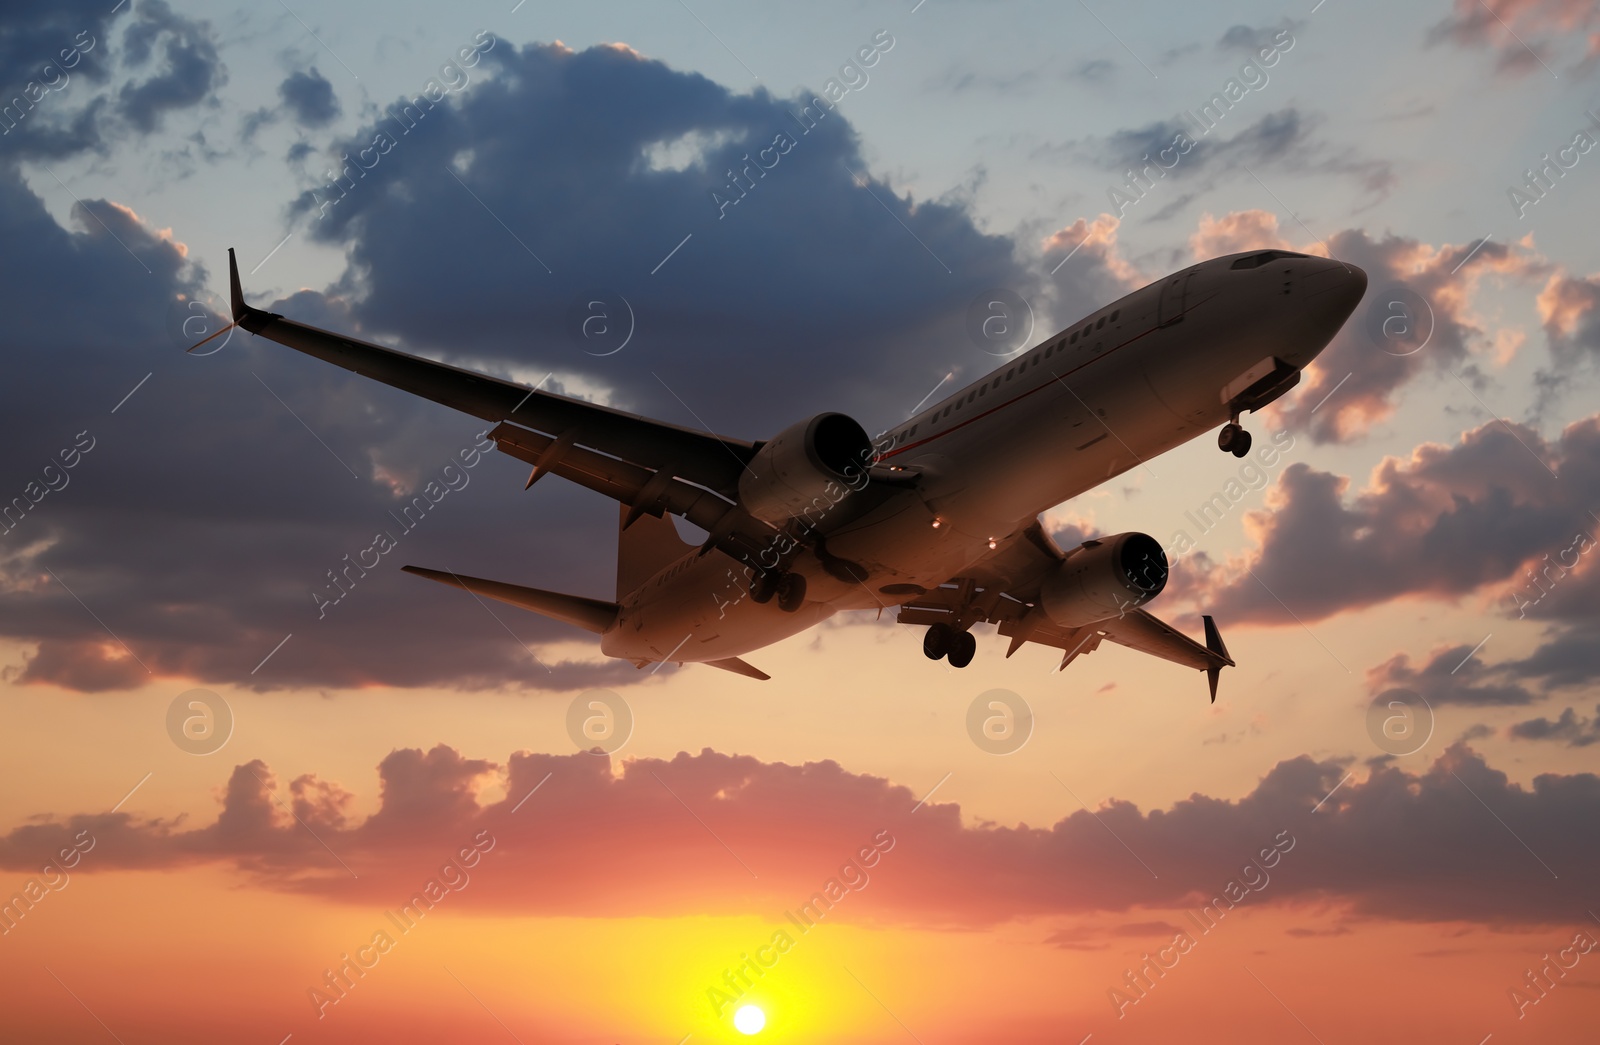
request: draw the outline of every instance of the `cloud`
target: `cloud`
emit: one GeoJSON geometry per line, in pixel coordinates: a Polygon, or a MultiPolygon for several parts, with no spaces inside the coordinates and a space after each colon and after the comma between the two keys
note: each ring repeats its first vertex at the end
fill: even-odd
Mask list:
{"type": "Polygon", "coordinates": [[[118,112],[134,129],[144,134],[155,130],[169,111],[190,107],[210,98],[226,82],[227,74],[219,58],[213,30],[208,22],[191,20],[174,12],[164,0],[144,0],[136,6],[136,19],[126,32],[123,43],[130,67],[146,65],[159,48],[163,61],[159,71],[139,83],[125,82],[118,94],[118,112]]]}
{"type": "Polygon", "coordinates": [[[1285,31],[1294,32],[1302,29],[1305,23],[1295,19],[1287,19],[1277,25],[1258,27],[1235,24],[1223,33],[1215,45],[1217,50],[1240,52],[1252,57],[1264,50],[1275,48],[1274,38],[1285,31]]]}
{"type": "Polygon", "coordinates": [[[285,105],[297,121],[305,126],[314,128],[326,126],[340,115],[341,108],[331,83],[314,66],[307,72],[295,71],[279,85],[279,93],[285,105]]]}
{"type": "MultiPolygon", "coordinates": [[[[1189,571],[1188,594],[1226,621],[1293,624],[1284,606],[1304,623],[1406,597],[1453,600],[1476,593],[1488,593],[1503,613],[1519,613],[1530,598],[1524,578],[1544,566],[1547,555],[1573,562],[1592,521],[1588,508],[1600,501],[1600,418],[1598,414],[1573,423],[1550,443],[1530,427],[1493,421],[1465,432],[1454,446],[1425,443],[1405,458],[1384,457],[1362,490],[1351,495],[1349,479],[1302,463],[1290,465],[1267,494],[1268,509],[1245,516],[1254,548],[1212,570],[1189,571]]],[[[1585,585],[1596,572],[1586,558],[1576,576],[1550,588],[1551,603],[1542,610],[1552,619],[1579,612],[1585,585]]]]}
{"type": "Polygon", "coordinates": [[[1600,355],[1600,275],[1573,278],[1559,271],[1552,275],[1537,299],[1538,310],[1558,371],[1571,369],[1582,364],[1592,364],[1600,355]]]}
{"type": "MultiPolygon", "coordinates": [[[[100,692],[179,682],[246,684],[265,689],[378,685],[565,690],[661,681],[622,662],[604,662],[583,634],[531,614],[483,607],[469,596],[398,573],[409,562],[591,596],[613,593],[612,503],[557,479],[524,493],[521,465],[491,452],[414,528],[396,521],[419,487],[479,441],[482,423],[238,332],[214,355],[184,355],[189,304],[220,285],[174,235],[107,200],[85,200],[62,229],[16,170],[0,168],[0,227],[30,258],[0,286],[0,305],[17,345],[0,398],[17,435],[0,448],[6,505],[81,431],[99,441],[70,478],[0,535],[0,632],[25,648],[9,679],[100,692]],[[400,545],[364,575],[350,566],[382,530],[400,545]],[[323,615],[312,597],[338,578],[350,591],[323,615]],[[585,642],[588,654],[547,653],[560,641],[585,642]]],[[[352,266],[333,287],[299,291],[279,262],[249,277],[273,245],[241,245],[241,267],[255,302],[295,318],[517,378],[684,424],[758,438],[824,409],[843,409],[880,428],[900,419],[947,372],[963,383],[996,361],[966,336],[967,304],[994,286],[1018,289],[1042,318],[1058,308],[1080,314],[1128,288],[1104,268],[1077,263],[1113,257],[1114,224],[1046,283],[1034,244],[980,231],[963,202],[915,200],[871,172],[842,101],[805,133],[795,121],[803,99],[739,93],[620,48],[513,47],[501,40],[408,133],[387,114],[335,150],[356,159],[382,126],[399,140],[318,222],[317,188],[297,201],[313,237],[347,250],[352,266]],[[572,312],[598,287],[625,295],[638,317],[635,341],[614,357],[589,354],[572,312]],[[786,128],[796,144],[720,216],[712,194],[786,128]],[[276,271],[292,293],[259,297],[276,271]],[[517,243],[519,238],[551,264],[552,276],[517,243]]],[[[210,32],[154,3],[139,6],[128,57],[168,85],[120,95],[152,124],[202,81],[210,32]]],[[[874,70],[874,80],[893,75],[893,51],[874,70]]]]}
{"type": "Polygon", "coordinates": [[[1511,739],[1532,740],[1551,740],[1564,742],[1568,747],[1586,747],[1600,742],[1600,706],[1596,706],[1596,718],[1579,718],[1572,707],[1566,707],[1555,721],[1542,716],[1512,724],[1507,730],[1507,734],[1511,739]]]}
{"type": "MultiPolygon", "coordinates": [[[[1254,902],[1334,904],[1353,913],[1405,920],[1541,924],[1562,922],[1587,901],[1580,870],[1600,858],[1600,837],[1570,828],[1600,816],[1600,779],[1591,774],[1538,776],[1530,788],[1516,785],[1465,747],[1452,747],[1422,774],[1381,766],[1316,807],[1345,775],[1343,766],[1302,757],[1279,763],[1237,801],[1194,795],[1163,810],[1141,811],[1125,801],[1070,813],[1048,828],[966,825],[956,804],[918,804],[912,790],[826,762],[794,766],[711,752],[612,763],[604,756],[517,753],[502,767],[439,745],[430,751],[396,750],[379,765],[379,810],[361,823],[348,822],[345,791],[308,775],[290,785],[296,816],[316,826],[314,835],[290,816],[273,773],[259,760],[237,767],[225,788],[219,817],[204,827],[122,813],[34,818],[0,838],[0,867],[26,871],[87,829],[100,847],[83,873],[227,863],[263,886],[348,903],[400,906],[476,838],[488,837],[494,854],[474,870],[459,905],[487,913],[613,916],[796,910],[835,878],[861,881],[851,862],[868,863],[859,896],[829,916],[858,921],[955,926],[1105,911],[1174,910],[1210,901],[1275,843],[1283,855],[1264,869],[1273,888],[1254,902]],[[1485,804],[1532,848],[1497,843],[1501,831],[1485,804]],[[505,798],[488,801],[482,788],[503,773],[505,798]],[[1560,876],[1535,889],[1525,885],[1545,874],[1541,860],[1560,876]],[[880,855],[863,861],[859,851],[875,842],[880,855]]],[[[1122,935],[1160,934],[1164,919],[1137,918],[1115,930],[1122,935]]],[[[1259,867],[1247,877],[1265,888],[1259,867]]]]}
{"type": "Polygon", "coordinates": [[[1204,259],[1256,249],[1296,249],[1280,232],[1276,215],[1264,210],[1232,211],[1219,220],[1208,212],[1201,215],[1196,232],[1190,236],[1189,244],[1195,259],[1204,259]]]}
{"type": "Polygon", "coordinates": [[[1420,695],[1432,706],[1454,705],[1483,707],[1526,705],[1535,702],[1536,696],[1523,686],[1496,680],[1502,673],[1500,668],[1486,665],[1471,645],[1464,644],[1436,649],[1422,667],[1414,667],[1406,654],[1402,653],[1367,671],[1367,687],[1374,696],[1395,689],[1406,690],[1420,695]]]}
{"type": "Polygon", "coordinates": [[[1550,268],[1525,242],[1510,246],[1496,243],[1431,246],[1418,240],[1392,235],[1376,240],[1363,230],[1341,230],[1322,243],[1301,245],[1303,252],[1332,256],[1366,270],[1371,285],[1364,302],[1306,373],[1306,379],[1292,395],[1269,409],[1277,425],[1308,433],[1318,444],[1356,441],[1393,414],[1401,390],[1412,382],[1470,370],[1475,343],[1488,344],[1488,334],[1472,307],[1487,280],[1522,282],[1546,275],[1550,268]],[[1385,332],[1414,330],[1412,339],[1391,340],[1385,332]],[[1420,306],[1404,292],[1420,296],[1420,306]]]}
{"type": "MultiPolygon", "coordinates": [[[[979,232],[964,204],[910,198],[871,174],[848,116],[849,96],[833,108],[822,94],[779,98],[761,88],[744,96],[626,49],[604,46],[583,50],[494,41],[467,75],[471,84],[432,106],[424,95],[393,101],[370,126],[335,144],[333,166],[351,170],[348,180],[307,190],[294,204],[317,240],[345,248],[364,291],[351,313],[364,328],[470,364],[542,374],[552,366],[574,368],[604,383],[618,405],[698,427],[678,395],[714,430],[763,438],[778,417],[794,421],[825,409],[842,409],[877,431],[900,419],[944,372],[987,370],[993,359],[965,336],[965,309],[977,295],[995,286],[1013,289],[1044,310],[1047,286],[1009,238],[979,232]],[[633,349],[600,360],[586,355],[573,312],[594,288],[609,288],[631,304],[640,337],[633,349]],[[394,139],[382,154],[370,148],[380,134],[394,139]]],[[[895,75],[898,51],[884,53],[864,91],[895,75]]]]}
{"type": "Polygon", "coordinates": [[[1583,39],[1584,56],[1568,70],[1579,74],[1591,71],[1600,55],[1600,10],[1587,0],[1455,0],[1453,13],[1431,27],[1427,37],[1429,45],[1448,42],[1464,48],[1490,48],[1496,55],[1496,73],[1516,76],[1551,68],[1551,64],[1561,61],[1562,43],[1583,39]]]}
{"type": "MultiPolygon", "coordinates": [[[[285,112],[302,127],[313,129],[327,126],[341,114],[341,107],[330,82],[313,66],[309,72],[295,71],[279,84],[279,94],[283,104],[280,108],[259,108],[245,115],[241,128],[241,137],[246,141],[251,141],[261,129],[276,122],[285,112]]],[[[317,151],[309,142],[301,141],[292,146],[287,157],[292,164],[317,151]]]]}
{"type": "MultiPolygon", "coordinates": [[[[1103,138],[1090,138],[1034,151],[1037,158],[1057,157],[1084,161],[1112,174],[1116,182],[1107,189],[1109,206],[1122,218],[1130,208],[1144,205],[1146,196],[1167,192],[1167,181],[1193,186],[1192,196],[1215,188],[1224,177],[1245,178],[1258,169],[1297,175],[1348,175],[1379,200],[1396,185],[1391,162],[1362,155],[1357,145],[1324,143],[1315,133],[1326,121],[1293,105],[1267,112],[1246,123],[1219,92],[1210,109],[1199,107],[1138,127],[1118,130],[1103,138]]],[[[1164,217],[1178,205],[1169,201],[1159,216],[1164,217]]],[[[1261,78],[1255,88],[1264,91],[1270,82],[1261,78]]],[[[1245,105],[1248,97],[1233,104],[1245,105]]]]}

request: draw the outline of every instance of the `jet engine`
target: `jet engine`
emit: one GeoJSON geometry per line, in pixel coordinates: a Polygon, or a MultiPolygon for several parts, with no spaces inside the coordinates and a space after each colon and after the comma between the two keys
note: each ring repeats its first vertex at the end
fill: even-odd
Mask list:
{"type": "Polygon", "coordinates": [[[805,513],[824,511],[864,484],[866,470],[874,458],[872,441],[858,422],[843,413],[827,412],[791,426],[761,445],[738,480],[739,503],[754,517],[778,526],[805,513]]]}
{"type": "Polygon", "coordinates": [[[1041,586],[1041,604],[1050,621],[1062,627],[1079,627],[1121,615],[1145,603],[1162,591],[1168,578],[1168,561],[1158,541],[1143,533],[1129,532],[1088,541],[1068,554],[1057,570],[1046,578],[1041,586]]]}

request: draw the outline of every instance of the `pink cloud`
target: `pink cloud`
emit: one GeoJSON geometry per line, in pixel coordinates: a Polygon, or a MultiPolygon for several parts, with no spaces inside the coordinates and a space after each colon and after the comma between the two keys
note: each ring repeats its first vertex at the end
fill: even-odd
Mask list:
{"type": "MultiPolygon", "coordinates": [[[[1279,763],[1237,801],[1195,795],[1156,811],[1113,800],[1091,814],[1062,794],[1063,817],[1049,827],[969,824],[956,804],[926,803],[907,787],[825,762],[795,766],[709,751],[613,764],[606,756],[518,753],[502,767],[440,745],[430,751],[396,750],[379,767],[382,807],[360,825],[343,819],[341,794],[304,777],[295,795],[326,794],[329,801],[299,807],[314,819],[288,817],[270,770],[257,760],[234,770],[217,821],[199,828],[117,812],[22,824],[0,839],[0,866],[26,872],[86,830],[97,846],[80,873],[230,863],[262,887],[397,910],[428,890],[451,892],[451,907],[484,912],[605,916],[767,912],[776,920],[823,895],[825,915],[848,921],[970,927],[1017,919],[1183,907],[1211,902],[1232,883],[1275,883],[1257,902],[1338,904],[1357,912],[1400,919],[1543,923],[1565,920],[1588,899],[1577,871],[1600,861],[1600,836],[1570,828],[1600,816],[1600,777],[1540,775],[1530,789],[1514,784],[1465,747],[1451,748],[1422,774],[1379,766],[1363,780],[1348,779],[1344,766],[1303,756],[1279,763]],[[1510,820],[1537,857],[1515,845],[1499,845],[1479,799],[1510,820]],[[477,789],[493,774],[504,778],[505,798],[487,802],[477,789]],[[1536,890],[1524,887],[1544,874],[1541,861],[1561,874],[1536,890]]],[[[1129,922],[1128,933],[1145,931],[1149,917],[1129,922]]]]}

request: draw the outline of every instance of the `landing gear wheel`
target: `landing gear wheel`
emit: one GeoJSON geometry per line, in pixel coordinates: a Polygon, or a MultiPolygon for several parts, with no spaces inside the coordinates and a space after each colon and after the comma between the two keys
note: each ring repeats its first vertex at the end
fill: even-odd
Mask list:
{"type": "Polygon", "coordinates": [[[1249,432],[1241,429],[1239,435],[1235,441],[1235,445],[1232,451],[1233,455],[1239,458],[1245,457],[1250,451],[1252,444],[1252,438],[1249,432]]]}
{"type": "Polygon", "coordinates": [[[923,645],[923,650],[928,659],[937,661],[943,658],[949,653],[958,637],[956,633],[946,623],[937,623],[930,626],[925,634],[923,645]]]}
{"type": "Polygon", "coordinates": [[[776,592],[779,608],[785,612],[794,612],[800,609],[805,599],[806,589],[806,580],[804,576],[796,573],[786,573],[778,583],[776,592]]]}
{"type": "Polygon", "coordinates": [[[776,572],[767,572],[757,575],[751,585],[749,592],[752,601],[759,604],[764,604],[770,601],[777,592],[781,577],[776,572]]]}
{"type": "Polygon", "coordinates": [[[976,650],[976,637],[970,632],[962,632],[955,635],[947,656],[948,661],[952,667],[962,668],[970,664],[974,657],[976,650]]]}
{"type": "Polygon", "coordinates": [[[1221,450],[1233,454],[1237,457],[1242,457],[1249,452],[1252,440],[1250,434],[1235,422],[1229,422],[1219,431],[1218,445],[1221,450]]]}

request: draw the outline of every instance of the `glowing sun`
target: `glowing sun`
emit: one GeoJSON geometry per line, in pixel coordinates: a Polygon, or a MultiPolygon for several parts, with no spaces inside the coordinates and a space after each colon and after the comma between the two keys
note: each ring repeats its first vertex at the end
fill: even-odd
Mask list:
{"type": "Polygon", "coordinates": [[[742,1033],[748,1035],[753,1035],[761,1031],[765,1024],[765,1015],[761,1009],[753,1005],[746,1005],[736,1011],[733,1021],[735,1028],[742,1033]]]}

